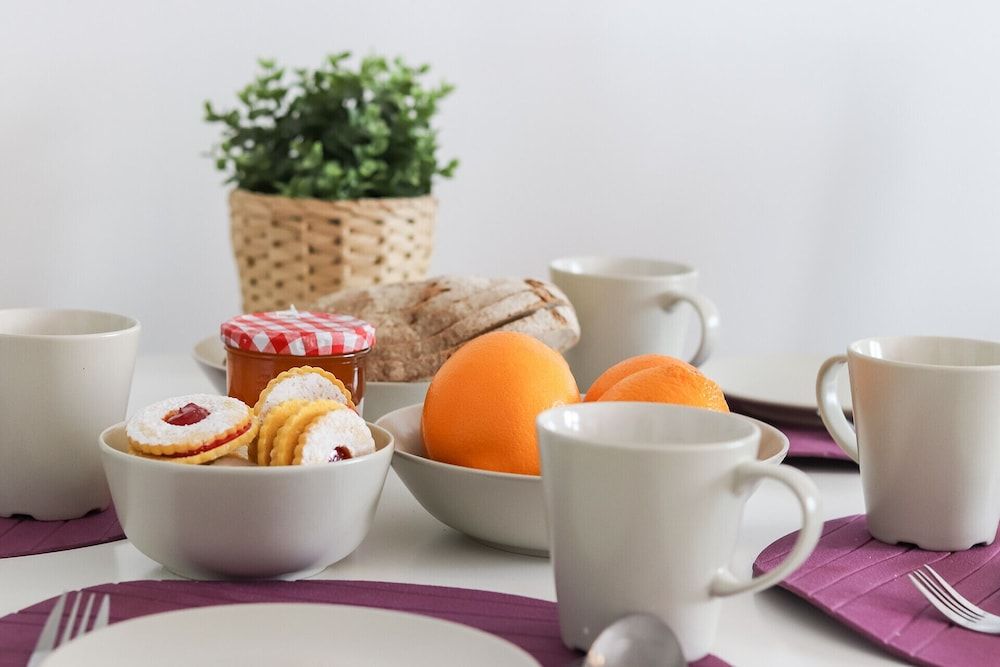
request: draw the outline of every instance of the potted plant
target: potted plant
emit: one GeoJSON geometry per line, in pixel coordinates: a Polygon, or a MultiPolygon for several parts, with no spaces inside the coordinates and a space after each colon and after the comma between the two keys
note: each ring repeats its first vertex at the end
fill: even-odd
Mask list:
{"type": "Polygon", "coordinates": [[[437,130],[431,125],[441,100],[453,90],[447,83],[427,87],[422,81],[429,66],[411,67],[399,58],[364,57],[356,68],[349,66],[350,52],[329,56],[316,70],[296,69],[290,74],[271,60],[261,60],[259,75],[237,95],[241,107],[219,111],[209,102],[205,102],[205,120],[223,125],[222,141],[211,151],[216,165],[237,188],[230,194],[231,233],[241,284],[245,312],[286,308],[291,304],[309,304],[320,296],[343,288],[424,278],[429,264],[437,205],[430,193],[435,176],[452,177],[458,161],[438,162],[437,130]]]}

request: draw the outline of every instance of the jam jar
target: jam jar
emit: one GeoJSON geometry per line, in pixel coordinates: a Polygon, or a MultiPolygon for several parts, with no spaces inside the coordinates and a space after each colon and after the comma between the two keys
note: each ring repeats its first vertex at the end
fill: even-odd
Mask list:
{"type": "Polygon", "coordinates": [[[360,413],[363,408],[365,385],[365,358],[375,343],[375,329],[371,324],[348,315],[290,310],[245,314],[232,318],[221,325],[221,337],[227,351],[227,394],[253,406],[269,381],[283,371],[300,366],[319,367],[335,375],[351,393],[352,398],[360,413]]]}

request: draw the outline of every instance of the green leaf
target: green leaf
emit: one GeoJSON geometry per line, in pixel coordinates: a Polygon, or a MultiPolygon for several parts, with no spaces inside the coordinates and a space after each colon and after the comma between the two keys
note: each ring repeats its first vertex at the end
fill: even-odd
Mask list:
{"type": "Polygon", "coordinates": [[[259,59],[260,73],[236,95],[240,105],[233,109],[219,110],[208,101],[204,101],[204,120],[221,125],[222,139],[209,154],[218,169],[228,173],[227,181],[249,190],[290,196],[335,199],[411,196],[429,193],[434,176],[452,177],[459,161],[438,161],[437,129],[432,126],[439,101],[454,91],[449,83],[427,86],[422,81],[429,71],[428,65],[408,66],[400,57],[391,60],[375,55],[366,56],[352,69],[349,51],[328,56],[317,69],[298,68],[287,71],[272,59],[259,59]]]}

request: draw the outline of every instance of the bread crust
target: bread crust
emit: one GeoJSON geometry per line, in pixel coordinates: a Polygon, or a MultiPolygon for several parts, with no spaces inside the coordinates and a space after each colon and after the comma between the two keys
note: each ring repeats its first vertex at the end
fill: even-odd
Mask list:
{"type": "Polygon", "coordinates": [[[311,309],[349,314],[372,323],[376,328],[376,344],[367,360],[368,380],[401,382],[427,380],[465,342],[490,331],[518,331],[532,336],[563,353],[579,340],[580,331],[575,312],[567,297],[556,286],[544,281],[531,279],[444,276],[420,282],[400,283],[342,291],[320,298],[311,309]]]}

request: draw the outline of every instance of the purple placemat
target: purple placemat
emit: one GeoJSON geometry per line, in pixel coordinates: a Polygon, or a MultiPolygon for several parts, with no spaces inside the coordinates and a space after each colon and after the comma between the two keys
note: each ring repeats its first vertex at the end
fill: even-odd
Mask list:
{"type": "Polygon", "coordinates": [[[125,537],[113,507],[104,511],[86,515],[78,519],[62,521],[40,521],[29,518],[0,518],[0,558],[39,554],[94,545],[119,540],[125,537]]]}
{"type": "MultiPolygon", "coordinates": [[[[904,575],[928,563],[966,597],[988,611],[1000,614],[1000,539],[990,545],[959,552],[939,552],[923,551],[911,546],[885,544],[871,538],[863,514],[827,522],[818,546],[806,563],[781,585],[888,651],[915,664],[939,667],[984,667],[1000,665],[1000,636],[977,633],[952,625],[932,607],[904,575]]],[[[753,565],[756,574],[772,570],[790,550],[796,536],[794,532],[764,549],[753,565]]]]}
{"type": "MultiPolygon", "coordinates": [[[[546,667],[563,667],[581,655],[564,647],[560,639],[555,603],[532,598],[477,590],[381,582],[320,580],[248,582],[146,581],[94,586],[84,590],[110,594],[111,623],[145,615],[178,609],[224,604],[268,602],[306,602],[356,605],[411,612],[465,624],[501,637],[521,647],[546,667]]],[[[0,667],[24,667],[56,598],[52,598],[0,619],[0,667]]],[[[727,663],[712,655],[694,664],[698,667],[727,667],[727,663]]]]}
{"type": "Polygon", "coordinates": [[[824,427],[815,428],[803,426],[775,423],[774,426],[784,433],[789,439],[788,458],[816,458],[853,462],[833,440],[824,427]]]}
{"type": "Polygon", "coordinates": [[[822,459],[852,462],[849,458],[830,436],[824,426],[818,420],[818,416],[803,411],[798,422],[788,418],[782,419],[776,411],[782,409],[766,404],[759,404],[730,397],[726,397],[732,412],[756,418],[781,430],[789,439],[789,449],[787,457],[793,459],[822,459]],[[815,426],[811,425],[814,420],[817,420],[815,426]]]}

